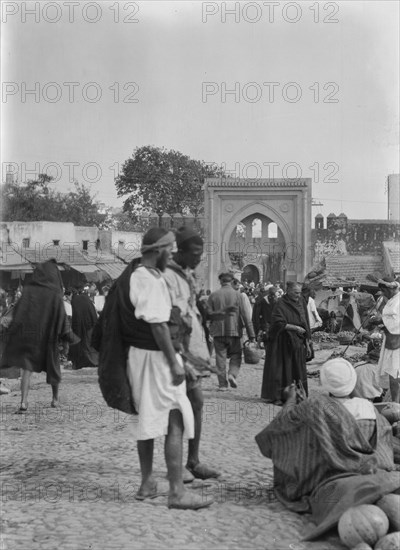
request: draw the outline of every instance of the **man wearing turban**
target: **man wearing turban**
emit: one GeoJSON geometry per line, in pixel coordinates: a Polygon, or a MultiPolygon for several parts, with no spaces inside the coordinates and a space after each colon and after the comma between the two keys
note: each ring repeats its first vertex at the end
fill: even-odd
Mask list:
{"type": "Polygon", "coordinates": [[[381,316],[376,316],[375,320],[382,323],[384,335],[378,367],[381,378],[381,382],[382,386],[387,387],[387,382],[385,385],[385,378],[389,377],[389,383],[392,401],[400,403],[400,291],[399,293],[400,283],[393,278],[387,277],[382,279],[378,280],[378,286],[384,297],[388,300],[383,309],[381,316]]]}

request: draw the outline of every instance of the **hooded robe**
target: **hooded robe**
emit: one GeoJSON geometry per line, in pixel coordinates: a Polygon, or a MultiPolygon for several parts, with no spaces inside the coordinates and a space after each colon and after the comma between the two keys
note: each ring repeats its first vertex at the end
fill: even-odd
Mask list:
{"type": "Polygon", "coordinates": [[[76,342],[77,338],[73,333],[68,321],[63,302],[63,286],[60,274],[55,261],[50,260],[37,265],[32,278],[24,287],[21,297],[15,306],[13,318],[7,334],[5,348],[1,361],[0,368],[16,367],[33,372],[47,372],[46,380],[48,384],[56,385],[61,381],[59,341],[76,342]]]}

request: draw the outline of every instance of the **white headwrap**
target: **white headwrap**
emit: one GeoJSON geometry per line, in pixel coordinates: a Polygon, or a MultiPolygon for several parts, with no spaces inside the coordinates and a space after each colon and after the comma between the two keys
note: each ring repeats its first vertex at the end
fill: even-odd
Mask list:
{"type": "Polygon", "coordinates": [[[334,396],[339,397],[344,397],[349,395],[354,390],[357,380],[356,372],[352,364],[343,358],[339,357],[327,361],[322,366],[320,372],[320,381],[323,388],[334,396]]]}
{"type": "Polygon", "coordinates": [[[175,242],[175,234],[171,231],[168,232],[168,233],[163,236],[157,241],[154,243],[145,245],[143,244],[142,243],[141,252],[143,254],[150,251],[152,251],[169,245],[173,245],[175,242]]]}

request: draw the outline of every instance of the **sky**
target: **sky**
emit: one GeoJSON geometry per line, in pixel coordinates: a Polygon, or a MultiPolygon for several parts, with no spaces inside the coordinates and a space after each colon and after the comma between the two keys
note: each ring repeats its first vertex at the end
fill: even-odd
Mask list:
{"type": "Polygon", "coordinates": [[[349,1],[331,2],[83,2],[2,2],[1,50],[2,54],[1,161],[3,182],[8,165],[20,182],[44,171],[57,178],[53,186],[62,192],[72,188],[73,178],[90,186],[97,199],[111,206],[122,206],[123,199],[117,197],[113,179],[137,146],[151,145],[180,151],[190,157],[223,166],[234,177],[312,177],[312,196],[320,205],[313,207],[313,214],[345,213],[349,218],[387,219],[386,179],[390,173],[399,173],[399,3],[395,1],[349,1]]]}

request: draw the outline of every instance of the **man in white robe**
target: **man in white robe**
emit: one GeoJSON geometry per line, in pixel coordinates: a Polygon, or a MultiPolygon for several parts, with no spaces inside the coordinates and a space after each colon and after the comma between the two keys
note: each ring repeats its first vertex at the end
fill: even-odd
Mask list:
{"type": "Polygon", "coordinates": [[[377,316],[376,319],[381,321],[383,325],[384,335],[378,367],[383,387],[385,377],[389,376],[389,384],[392,401],[400,403],[400,299],[399,284],[394,278],[386,277],[378,281],[378,285],[382,293],[388,300],[382,312],[381,318],[377,316]]]}

